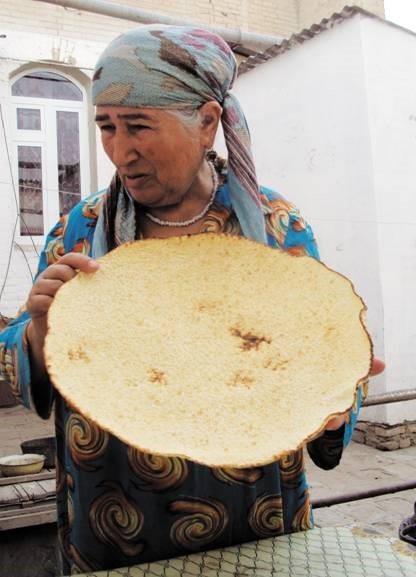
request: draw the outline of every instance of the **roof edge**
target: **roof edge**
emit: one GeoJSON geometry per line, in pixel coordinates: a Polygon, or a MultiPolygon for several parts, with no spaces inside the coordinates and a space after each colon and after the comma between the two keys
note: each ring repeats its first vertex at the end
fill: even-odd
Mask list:
{"type": "Polygon", "coordinates": [[[385,20],[374,14],[360,7],[346,5],[341,12],[337,12],[328,18],[324,18],[318,23],[314,24],[310,27],[292,35],[287,39],[283,40],[280,44],[275,44],[263,51],[250,56],[238,66],[238,76],[247,72],[279,55],[292,49],[294,46],[302,44],[307,41],[351,18],[358,14],[382,21],[382,22],[396,26],[395,24],[385,20]]]}

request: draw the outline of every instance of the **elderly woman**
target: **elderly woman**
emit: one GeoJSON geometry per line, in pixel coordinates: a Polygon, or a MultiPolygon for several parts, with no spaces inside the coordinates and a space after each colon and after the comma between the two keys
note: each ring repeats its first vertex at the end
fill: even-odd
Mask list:
{"type": "MultiPolygon", "coordinates": [[[[146,26],[127,32],[111,43],[98,61],[93,79],[93,97],[104,149],[117,169],[109,188],[86,199],[60,220],[50,233],[40,260],[39,272],[28,299],[27,310],[1,334],[2,367],[16,395],[29,407],[32,401],[40,416],[47,419],[55,402],[57,449],[57,489],[58,527],[65,574],[118,567],[312,528],[310,505],[301,450],[277,463],[247,470],[211,469],[182,459],[150,456],[126,445],[71,409],[51,386],[44,365],[43,352],[47,312],[59,287],[81,270],[93,273],[100,265],[94,260],[122,243],[136,239],[213,232],[241,235],[298,254],[318,255],[312,232],[293,205],[274,192],[258,188],[245,118],[235,98],[229,92],[236,73],[236,63],[228,45],[212,33],[187,27],[146,26]],[[220,121],[228,151],[228,168],[211,151],[220,121]]],[[[342,419],[334,419],[322,436],[308,445],[309,452],[318,465],[329,469],[338,463],[344,446],[349,442],[357,411],[342,419]]]]}

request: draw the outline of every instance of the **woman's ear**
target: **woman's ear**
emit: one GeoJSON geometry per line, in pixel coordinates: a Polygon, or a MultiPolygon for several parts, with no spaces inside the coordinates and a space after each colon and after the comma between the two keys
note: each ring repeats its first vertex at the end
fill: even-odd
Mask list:
{"type": "Polygon", "coordinates": [[[208,101],[201,106],[199,110],[201,121],[201,133],[202,143],[207,149],[212,148],[214,142],[222,112],[222,108],[217,101],[208,101]]]}

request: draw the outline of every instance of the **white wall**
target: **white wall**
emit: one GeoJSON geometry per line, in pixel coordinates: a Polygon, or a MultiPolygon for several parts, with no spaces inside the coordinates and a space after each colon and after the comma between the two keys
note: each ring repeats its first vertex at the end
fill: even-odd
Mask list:
{"type": "MultiPolygon", "coordinates": [[[[351,279],[368,306],[368,325],[374,342],[376,355],[386,359],[388,366],[384,374],[372,380],[370,392],[375,393],[416,386],[416,357],[414,353],[416,308],[411,301],[415,292],[416,274],[414,265],[416,258],[415,217],[416,199],[411,190],[415,180],[416,98],[413,74],[416,37],[391,26],[367,17],[356,16],[244,74],[238,79],[235,90],[246,112],[252,135],[254,151],[260,182],[278,190],[297,204],[315,230],[322,258],[329,266],[345,274],[351,279]]],[[[415,402],[409,402],[363,410],[361,417],[392,423],[416,418],[415,402]]]]}
{"type": "MultiPolygon", "coordinates": [[[[396,27],[386,25],[376,20],[364,19],[362,23],[370,132],[372,139],[374,178],[376,193],[380,251],[380,270],[383,295],[385,332],[388,343],[386,350],[386,360],[389,366],[389,390],[416,387],[416,193],[416,85],[415,81],[416,59],[416,35],[396,27]]],[[[404,419],[416,419],[416,401],[388,405],[386,418],[390,422],[398,422],[404,419]]]]}

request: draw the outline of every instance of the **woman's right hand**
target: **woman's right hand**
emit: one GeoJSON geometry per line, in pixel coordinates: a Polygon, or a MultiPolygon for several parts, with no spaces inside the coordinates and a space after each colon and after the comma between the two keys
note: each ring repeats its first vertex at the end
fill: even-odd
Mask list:
{"type": "Polygon", "coordinates": [[[78,253],[67,253],[54,264],[50,266],[41,273],[35,282],[30,292],[27,303],[27,309],[32,318],[27,329],[27,335],[32,355],[32,359],[39,365],[43,366],[43,347],[47,329],[47,314],[55,296],[59,288],[74,277],[79,270],[88,273],[95,272],[99,267],[98,262],[88,256],[78,253]]]}

